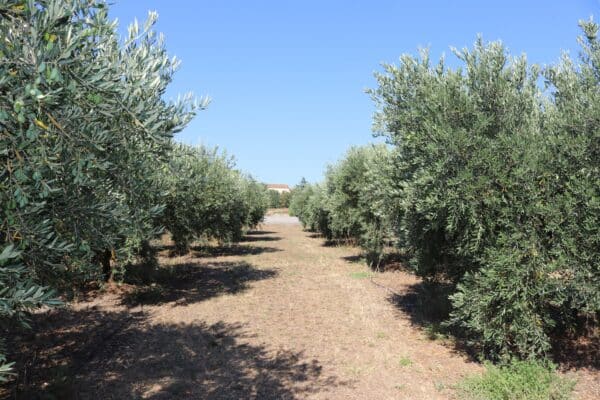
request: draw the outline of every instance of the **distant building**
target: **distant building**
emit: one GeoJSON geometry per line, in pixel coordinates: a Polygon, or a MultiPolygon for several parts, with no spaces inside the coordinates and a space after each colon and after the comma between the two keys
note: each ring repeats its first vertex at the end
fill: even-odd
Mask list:
{"type": "Polygon", "coordinates": [[[268,190],[271,190],[276,191],[281,194],[282,193],[287,193],[291,192],[291,190],[287,184],[267,184],[266,186],[268,190]]]}

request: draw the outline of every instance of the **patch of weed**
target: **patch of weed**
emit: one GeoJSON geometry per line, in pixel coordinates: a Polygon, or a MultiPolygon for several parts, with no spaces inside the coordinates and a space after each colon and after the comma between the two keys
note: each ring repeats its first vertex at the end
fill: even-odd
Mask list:
{"type": "Polygon", "coordinates": [[[376,333],[376,337],[379,339],[383,339],[387,338],[387,336],[385,332],[381,332],[381,331],[376,333]]]}
{"type": "Polygon", "coordinates": [[[364,279],[369,278],[373,275],[369,272],[354,272],[350,274],[351,278],[356,279],[364,279]]]}
{"type": "Polygon", "coordinates": [[[489,363],[486,364],[486,372],[482,375],[467,377],[457,388],[461,399],[471,400],[570,400],[575,381],[558,376],[554,366],[534,361],[514,361],[508,364],[500,366],[495,366],[489,363]]]}
{"type": "Polygon", "coordinates": [[[413,363],[411,359],[407,357],[401,357],[398,362],[401,367],[407,367],[412,365],[413,363]]]}

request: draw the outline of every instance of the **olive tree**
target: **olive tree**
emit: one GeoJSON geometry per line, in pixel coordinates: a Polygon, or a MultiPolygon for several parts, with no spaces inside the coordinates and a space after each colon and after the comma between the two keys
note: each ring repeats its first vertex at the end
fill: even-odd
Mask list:
{"type": "Polygon", "coordinates": [[[598,116],[599,96],[597,23],[584,23],[583,54],[578,65],[565,57],[560,65],[542,71],[548,85],[546,92],[538,85],[542,72],[538,66],[528,64],[525,57],[511,57],[500,42],[485,43],[479,38],[473,48],[455,52],[464,67],[456,69],[447,68],[443,59],[433,65],[426,50],[419,57],[403,56],[399,65],[385,65],[385,72],[377,75],[379,87],[371,92],[379,110],[376,116],[376,131],[387,138],[397,155],[394,165],[400,220],[398,228],[399,243],[412,257],[411,265],[422,277],[454,283],[456,291],[451,297],[453,308],[448,323],[464,332],[469,341],[485,355],[494,358],[546,356],[551,346],[549,338],[557,326],[563,330],[581,317],[594,317],[600,309],[598,298],[599,232],[598,116]]]}
{"type": "Polygon", "coordinates": [[[0,1],[0,165],[0,248],[4,257],[0,264],[2,319],[20,320],[21,312],[43,305],[56,304],[46,287],[71,288],[85,282],[109,277],[117,265],[130,259],[139,249],[142,242],[154,236],[159,230],[155,222],[161,210],[160,193],[153,189],[155,162],[168,154],[173,134],[185,126],[198,107],[189,97],[176,102],[167,102],[162,98],[179,62],[167,56],[163,39],[151,30],[157,16],[152,12],[143,27],[133,24],[122,42],[116,34],[116,24],[108,19],[106,2],[85,0],[0,1]]]}

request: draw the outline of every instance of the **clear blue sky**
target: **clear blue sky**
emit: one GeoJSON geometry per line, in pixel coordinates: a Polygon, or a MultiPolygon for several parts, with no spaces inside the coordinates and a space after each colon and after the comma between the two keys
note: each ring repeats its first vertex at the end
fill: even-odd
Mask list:
{"type": "Polygon", "coordinates": [[[209,108],[199,113],[189,127],[177,136],[178,140],[192,144],[205,144],[225,149],[236,158],[238,167],[264,182],[296,184],[304,175],[309,181],[319,181],[326,165],[339,159],[349,146],[372,142],[371,124],[374,107],[364,90],[375,85],[373,73],[380,70],[381,62],[396,62],[402,53],[415,53],[418,47],[430,47],[435,60],[443,53],[450,54],[449,46],[459,47],[470,46],[479,32],[487,40],[502,39],[513,54],[527,53],[529,61],[542,64],[555,62],[563,49],[577,56],[578,19],[600,18],[600,0],[589,0],[419,1],[235,0],[116,0],[110,15],[119,19],[122,31],[136,17],[141,21],[145,20],[148,9],[159,12],[157,30],[165,33],[168,51],[182,60],[182,66],[168,94],[169,98],[191,91],[199,97],[207,95],[213,98],[209,108]]]}

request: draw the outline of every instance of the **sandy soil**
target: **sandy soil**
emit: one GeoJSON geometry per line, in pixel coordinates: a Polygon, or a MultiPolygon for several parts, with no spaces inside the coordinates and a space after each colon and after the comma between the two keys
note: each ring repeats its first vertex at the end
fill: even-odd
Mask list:
{"type": "MultiPolygon", "coordinates": [[[[185,257],[170,257],[168,245],[161,252],[161,269],[148,278],[147,270],[133,271],[128,278],[128,284],[113,291],[78,303],[68,309],[39,316],[36,335],[16,341],[15,352],[21,352],[19,379],[0,395],[18,399],[424,399],[451,399],[454,395],[453,385],[466,375],[481,372],[483,368],[450,342],[430,339],[426,329],[430,315],[423,311],[422,283],[411,274],[400,271],[373,274],[360,262],[355,247],[326,247],[323,240],[305,232],[296,223],[270,224],[249,234],[243,243],[231,247],[197,248],[185,257]]],[[[600,384],[597,371],[580,371],[577,397],[583,399],[600,398],[600,384]]]]}
{"type": "Polygon", "coordinates": [[[277,225],[299,225],[300,223],[297,217],[292,217],[288,215],[284,214],[273,214],[271,215],[267,215],[265,218],[264,223],[268,225],[274,224],[277,225]]]}

